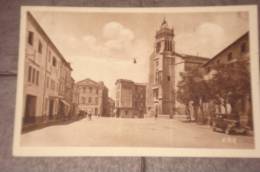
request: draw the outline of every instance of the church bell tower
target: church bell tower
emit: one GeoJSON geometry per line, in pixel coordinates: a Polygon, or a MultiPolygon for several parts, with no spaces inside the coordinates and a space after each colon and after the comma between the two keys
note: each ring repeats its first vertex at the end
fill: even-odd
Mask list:
{"type": "Polygon", "coordinates": [[[174,58],[173,54],[174,50],[174,29],[169,27],[167,21],[164,19],[161,24],[159,29],[156,33],[155,36],[154,51],[150,57],[149,76],[149,96],[151,107],[153,111],[156,116],[161,115],[169,115],[170,119],[173,116],[174,112],[174,58]]]}
{"type": "Polygon", "coordinates": [[[155,41],[155,51],[158,55],[158,53],[173,52],[174,48],[173,37],[174,37],[174,33],[173,29],[168,27],[168,24],[166,20],[164,19],[162,23],[161,22],[160,30],[156,32],[155,41]]]}

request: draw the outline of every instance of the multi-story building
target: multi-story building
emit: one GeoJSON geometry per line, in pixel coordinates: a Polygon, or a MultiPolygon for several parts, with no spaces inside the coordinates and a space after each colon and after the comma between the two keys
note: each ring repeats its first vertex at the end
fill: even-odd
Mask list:
{"type": "MultiPolygon", "coordinates": [[[[249,32],[247,32],[240,37],[217,54],[207,62],[200,67],[200,72],[201,70],[204,74],[204,78],[206,79],[210,79],[215,72],[216,67],[220,65],[228,65],[232,66],[236,65],[237,62],[241,62],[246,64],[247,68],[247,70],[250,70],[250,64],[249,66],[250,61],[249,46],[249,32]]],[[[239,116],[240,124],[244,126],[252,127],[252,107],[250,99],[250,95],[244,95],[244,97],[240,106],[241,112],[239,112],[239,116]]]]}
{"type": "MultiPolygon", "coordinates": [[[[27,13],[26,34],[25,52],[24,85],[24,110],[23,114],[24,124],[29,123],[36,123],[44,121],[58,118],[59,115],[60,103],[62,101],[65,107],[69,110],[70,105],[66,98],[64,94],[60,94],[61,89],[65,86],[62,82],[64,71],[60,68],[64,67],[68,71],[72,70],[69,63],[65,59],[38,23],[32,15],[31,13],[27,13]]],[[[66,74],[70,77],[70,71],[66,74]]]]}
{"type": "Polygon", "coordinates": [[[58,93],[60,98],[59,101],[59,103],[58,116],[62,118],[68,119],[71,114],[71,107],[73,95],[73,88],[74,80],[71,76],[72,69],[70,65],[64,61],[65,62],[61,63],[60,68],[59,93],[58,93]]]}
{"type": "Polygon", "coordinates": [[[75,81],[73,85],[73,90],[72,95],[73,93],[72,100],[72,107],[71,112],[72,118],[78,117],[79,113],[79,91],[77,85],[76,86],[75,81]]]}
{"type": "Polygon", "coordinates": [[[84,111],[93,115],[99,116],[103,116],[107,114],[105,107],[105,104],[108,98],[108,90],[106,86],[105,86],[103,82],[97,82],[90,79],[85,79],[83,80],[76,83],[76,84],[78,91],[79,105],[79,109],[80,111],[84,111]]]}
{"type": "Polygon", "coordinates": [[[118,79],[115,84],[116,84],[116,99],[115,103],[116,115],[118,117],[143,117],[146,111],[146,104],[145,106],[146,100],[146,85],[144,84],[140,84],[132,82],[134,81],[123,79],[118,79]]]}
{"type": "Polygon", "coordinates": [[[146,112],[146,84],[136,83],[135,82],[134,99],[134,106],[138,115],[138,117],[144,117],[144,115],[146,112]]]}
{"type": "Polygon", "coordinates": [[[244,34],[228,46],[218,53],[204,64],[201,66],[208,72],[209,72],[217,66],[221,64],[233,64],[238,61],[244,61],[249,64],[249,32],[247,32],[244,34]]]}
{"type": "Polygon", "coordinates": [[[149,59],[149,82],[147,86],[147,110],[155,113],[153,114],[168,115],[171,117],[174,115],[177,103],[175,97],[175,93],[177,86],[177,84],[181,78],[180,75],[183,72],[191,70],[197,67],[209,59],[206,58],[195,56],[180,54],[175,52],[174,32],[173,28],[169,28],[168,24],[165,19],[161,24],[160,29],[156,32],[155,39],[154,50],[149,59]]]}

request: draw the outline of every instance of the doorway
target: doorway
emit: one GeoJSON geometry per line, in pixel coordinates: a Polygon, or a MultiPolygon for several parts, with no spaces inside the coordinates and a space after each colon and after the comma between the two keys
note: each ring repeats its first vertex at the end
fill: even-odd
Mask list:
{"type": "Polygon", "coordinates": [[[37,97],[32,95],[27,95],[26,98],[25,107],[24,122],[27,123],[31,123],[35,122],[36,111],[36,107],[37,97]]]}
{"type": "Polygon", "coordinates": [[[49,119],[53,119],[53,111],[54,105],[54,101],[55,100],[51,99],[49,101],[49,115],[48,113],[49,119]]]}

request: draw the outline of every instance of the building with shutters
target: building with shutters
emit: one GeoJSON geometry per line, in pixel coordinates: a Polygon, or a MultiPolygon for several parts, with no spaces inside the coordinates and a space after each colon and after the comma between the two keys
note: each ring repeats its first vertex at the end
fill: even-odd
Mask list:
{"type": "Polygon", "coordinates": [[[67,61],[54,44],[36,20],[31,13],[27,13],[26,27],[25,52],[24,81],[24,100],[23,123],[24,125],[29,124],[36,124],[42,122],[47,122],[52,120],[56,120],[66,118],[69,114],[71,106],[72,94],[74,81],[71,75],[72,69],[69,62],[67,61]]]}
{"type": "Polygon", "coordinates": [[[77,82],[76,81],[76,86],[78,91],[79,105],[78,104],[79,111],[83,111],[89,113],[90,113],[95,116],[105,116],[109,113],[106,107],[106,105],[108,98],[108,90],[106,86],[105,86],[103,82],[97,82],[88,78],[77,82]]]}

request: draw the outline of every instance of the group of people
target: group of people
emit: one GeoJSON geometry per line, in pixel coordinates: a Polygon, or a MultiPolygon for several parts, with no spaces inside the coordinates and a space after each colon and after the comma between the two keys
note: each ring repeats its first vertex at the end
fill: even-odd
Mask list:
{"type": "MultiPolygon", "coordinates": [[[[88,117],[89,120],[92,120],[92,113],[93,112],[89,111],[82,110],[80,111],[78,116],[84,117],[88,117]]],[[[100,115],[98,112],[97,117],[100,117],[100,115]]]]}

